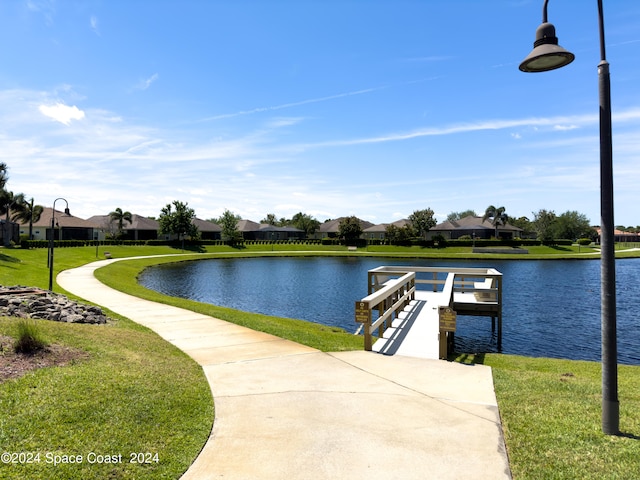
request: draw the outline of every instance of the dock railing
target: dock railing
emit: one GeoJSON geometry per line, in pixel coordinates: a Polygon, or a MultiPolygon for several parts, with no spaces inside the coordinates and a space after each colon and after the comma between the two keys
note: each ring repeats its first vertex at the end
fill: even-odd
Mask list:
{"type": "Polygon", "coordinates": [[[416,276],[414,272],[407,272],[398,278],[392,279],[386,279],[383,286],[382,284],[378,289],[356,303],[356,321],[363,324],[365,344],[365,350],[372,351],[372,336],[377,329],[379,339],[383,336],[386,329],[390,327],[393,321],[415,297],[415,278],[416,276]],[[378,310],[378,318],[372,322],[372,310],[378,310]]]}
{"type": "MultiPolygon", "coordinates": [[[[457,313],[465,315],[488,316],[492,317],[492,331],[495,331],[496,317],[498,322],[498,349],[501,349],[502,335],[502,273],[492,268],[472,268],[393,266],[382,266],[368,271],[368,296],[356,302],[356,322],[363,324],[365,350],[372,351],[373,335],[382,338],[386,329],[390,327],[399,314],[415,297],[416,290],[426,290],[440,293],[437,306],[449,307],[457,313]],[[373,320],[372,311],[378,311],[378,318],[373,320]]],[[[447,338],[453,339],[453,332],[440,330],[442,342],[447,338]]]]}

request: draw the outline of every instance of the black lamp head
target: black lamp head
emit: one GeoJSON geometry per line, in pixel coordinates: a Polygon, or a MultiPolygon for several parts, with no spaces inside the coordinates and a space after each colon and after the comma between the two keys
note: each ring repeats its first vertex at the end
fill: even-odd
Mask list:
{"type": "Polygon", "coordinates": [[[544,22],[536,29],[536,38],[532,52],[526,57],[520,65],[519,69],[524,72],[540,72],[553,70],[567,65],[573,61],[576,57],[572,53],[559,46],[555,31],[555,27],[550,23],[544,22]]]}

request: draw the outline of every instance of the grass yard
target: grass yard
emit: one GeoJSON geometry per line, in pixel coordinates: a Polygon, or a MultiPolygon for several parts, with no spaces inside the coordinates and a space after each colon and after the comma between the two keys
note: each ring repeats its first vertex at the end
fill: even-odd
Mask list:
{"type": "MultiPolygon", "coordinates": [[[[16,463],[0,463],[0,479],[42,479],[177,478],[187,469],[206,441],[212,427],[213,405],[210,390],[200,367],[187,356],[152,332],[121,318],[115,325],[83,325],[38,321],[38,328],[49,343],[72,347],[88,353],[88,357],[65,367],[39,368],[19,378],[0,383],[0,444],[3,452],[23,453],[30,457],[15,458],[16,463]],[[91,453],[122,458],[120,463],[91,463],[91,453]],[[66,456],[83,456],[82,463],[54,465],[55,456],[66,456]],[[153,454],[144,456],[148,463],[131,463],[131,454],[153,454]],[[19,463],[29,458],[32,463],[19,463]]],[[[0,334],[17,337],[17,319],[0,318],[0,334]]]]}
{"type": "Polygon", "coordinates": [[[514,479],[640,479],[640,366],[619,366],[620,426],[622,436],[604,435],[601,430],[601,368],[599,363],[490,354],[476,356],[458,355],[456,361],[482,363],[492,367],[495,387],[511,467],[514,479]]]}

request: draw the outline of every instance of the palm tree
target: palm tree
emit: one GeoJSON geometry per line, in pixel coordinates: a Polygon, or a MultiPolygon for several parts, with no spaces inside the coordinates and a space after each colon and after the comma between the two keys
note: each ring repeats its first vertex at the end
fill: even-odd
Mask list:
{"type": "Polygon", "coordinates": [[[39,221],[44,209],[44,207],[40,205],[34,205],[34,198],[27,202],[23,197],[23,202],[15,207],[14,207],[11,219],[12,221],[22,223],[29,223],[29,239],[33,240],[33,224],[39,221]]]}
{"type": "Polygon", "coordinates": [[[320,222],[312,216],[301,212],[299,212],[292,217],[291,222],[292,225],[297,228],[305,231],[305,236],[310,237],[317,230],[320,225],[320,222]]]}
{"type": "Polygon", "coordinates": [[[125,221],[131,224],[132,222],[132,215],[130,212],[126,211],[123,212],[121,208],[116,208],[115,210],[109,213],[109,217],[111,221],[115,221],[118,222],[118,230],[117,237],[122,236],[124,223],[125,221]]]}
{"type": "Polygon", "coordinates": [[[268,213],[265,218],[262,219],[260,223],[266,224],[274,226],[277,226],[278,222],[276,215],[272,213],[268,213]]]}
{"type": "Polygon", "coordinates": [[[505,226],[508,220],[508,216],[505,212],[505,207],[496,207],[491,205],[486,209],[482,220],[484,221],[490,218],[492,223],[495,228],[495,238],[498,239],[498,228],[500,225],[505,226]]]}

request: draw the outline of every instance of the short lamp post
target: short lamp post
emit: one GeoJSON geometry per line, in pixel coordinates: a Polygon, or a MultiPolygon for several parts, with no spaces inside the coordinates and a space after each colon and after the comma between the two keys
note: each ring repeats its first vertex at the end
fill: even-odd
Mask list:
{"type": "MultiPolygon", "coordinates": [[[[606,59],[602,0],[597,0],[601,60],[598,67],[600,114],[600,165],[601,197],[601,313],[602,355],[602,429],[605,434],[619,435],[619,411],[617,355],[615,261],[614,228],[611,107],[609,64],[606,59]]],[[[543,23],[538,27],[533,50],[518,67],[524,72],[542,72],[562,67],[572,62],[575,56],[558,45],[554,26],[547,22],[547,10],[548,0],[544,0],[543,9],[543,23]]]]}
{"type": "Polygon", "coordinates": [[[55,205],[58,200],[63,200],[66,205],[64,212],[66,215],[70,215],[70,213],[67,200],[63,198],[58,198],[54,200],[52,209],[51,226],[51,232],[49,244],[49,252],[48,256],[49,260],[49,291],[53,291],[53,280],[54,258],[54,249],[55,245],[54,241],[55,233],[55,205]]]}

